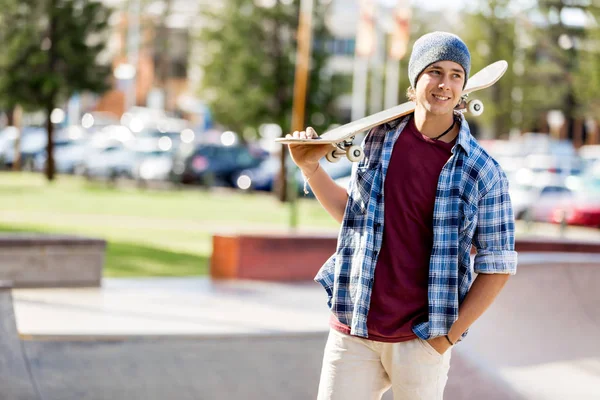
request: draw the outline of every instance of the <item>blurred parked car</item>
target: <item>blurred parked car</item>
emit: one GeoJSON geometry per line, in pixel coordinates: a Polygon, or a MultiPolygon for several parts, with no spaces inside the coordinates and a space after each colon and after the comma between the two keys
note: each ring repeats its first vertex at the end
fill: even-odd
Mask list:
{"type": "Polygon", "coordinates": [[[209,186],[236,186],[234,179],[239,171],[244,169],[253,168],[260,164],[262,160],[259,154],[254,154],[246,147],[241,145],[227,146],[215,144],[203,144],[197,146],[188,156],[176,156],[173,167],[172,180],[184,183],[194,183],[209,186]]]}
{"type": "MultiPolygon", "coordinates": [[[[273,191],[274,184],[281,169],[281,161],[279,156],[272,156],[263,160],[260,164],[255,167],[242,170],[233,177],[237,187],[243,190],[273,191]]],[[[288,156],[287,168],[295,168],[295,165],[288,156]]]]}
{"type": "MultiPolygon", "coordinates": [[[[20,149],[21,165],[24,170],[34,170],[36,166],[36,158],[46,155],[48,138],[47,133],[44,129],[37,128],[24,130],[21,134],[20,143],[20,149]]],[[[14,163],[15,157],[15,147],[16,135],[6,142],[1,154],[4,165],[10,167],[14,163]]],[[[66,131],[58,130],[54,136],[54,150],[56,151],[61,148],[72,144],[74,140],[68,136],[66,131]]]]}
{"type": "Polygon", "coordinates": [[[578,153],[581,158],[584,162],[587,169],[594,168],[600,165],[600,145],[585,145],[579,148],[578,153]]]}
{"type": "Polygon", "coordinates": [[[89,133],[93,133],[98,131],[108,126],[121,124],[120,123],[118,116],[112,113],[108,112],[89,112],[91,113],[86,113],[82,116],[81,123],[82,128],[86,130],[89,133]]]}
{"type": "Polygon", "coordinates": [[[559,175],[565,177],[572,175],[578,175],[582,173],[584,169],[584,163],[582,159],[575,155],[565,155],[535,154],[530,154],[525,159],[525,167],[530,169],[534,174],[545,173],[549,173],[559,175]]]}
{"type": "Polygon", "coordinates": [[[555,208],[564,200],[572,197],[572,191],[563,184],[557,182],[544,184],[539,182],[537,185],[527,185],[511,184],[509,191],[513,208],[513,212],[516,219],[523,219],[528,218],[534,221],[541,221],[550,222],[555,208]]]}
{"type": "Polygon", "coordinates": [[[554,138],[548,133],[537,133],[527,132],[520,136],[520,138],[514,143],[517,143],[519,155],[524,156],[531,154],[544,154],[562,157],[571,157],[576,155],[576,151],[575,148],[570,140],[563,139],[559,140],[554,138]]]}
{"type": "Polygon", "coordinates": [[[0,131],[0,167],[6,167],[10,166],[9,162],[12,163],[12,158],[14,157],[14,153],[15,141],[19,133],[17,128],[13,126],[8,126],[0,131]]]}
{"type": "Polygon", "coordinates": [[[571,225],[594,227],[600,227],[600,196],[597,194],[589,195],[591,194],[580,193],[571,198],[564,201],[555,207],[552,213],[552,222],[557,223],[564,223],[571,225]]]}
{"type": "Polygon", "coordinates": [[[98,131],[90,135],[90,139],[94,147],[107,147],[108,145],[116,142],[125,143],[131,142],[135,140],[135,136],[130,129],[122,125],[109,125],[104,127],[98,131]]]}
{"type": "Polygon", "coordinates": [[[105,179],[128,178],[132,178],[132,170],[135,164],[135,150],[129,146],[116,142],[106,147],[94,148],[87,154],[81,165],[77,167],[84,176],[88,178],[101,178],[105,179]]]}
{"type": "MultiPolygon", "coordinates": [[[[277,180],[281,169],[281,161],[279,156],[271,156],[260,163],[257,167],[240,171],[235,178],[236,186],[241,189],[246,190],[257,190],[272,191],[276,180],[277,180]]],[[[350,175],[352,167],[352,163],[345,157],[336,163],[329,163],[323,158],[320,162],[321,167],[334,179],[346,177],[350,175]]],[[[295,181],[298,185],[299,193],[303,193],[303,177],[300,170],[293,162],[290,157],[286,157],[288,172],[291,168],[294,172],[295,181]]]]}
{"type": "Polygon", "coordinates": [[[554,215],[556,209],[564,207],[572,200],[574,196],[573,192],[567,189],[555,187],[551,187],[547,193],[538,197],[535,202],[531,205],[527,211],[529,213],[524,215],[524,218],[527,218],[532,221],[543,222],[555,222],[554,215]]]}
{"type": "Polygon", "coordinates": [[[157,150],[145,151],[138,151],[136,154],[136,160],[132,171],[132,175],[135,180],[139,182],[158,181],[166,181],[170,179],[173,167],[173,152],[169,150],[165,150],[155,149],[157,150]]]}
{"type": "MultiPolygon", "coordinates": [[[[72,174],[76,173],[77,166],[83,163],[84,160],[89,151],[90,143],[88,140],[82,139],[84,140],[72,140],[58,146],[54,149],[54,156],[55,170],[57,173],[72,174]]],[[[44,171],[47,158],[46,150],[39,153],[36,154],[33,160],[33,166],[35,171],[44,171]]]]}
{"type": "Polygon", "coordinates": [[[135,135],[136,140],[139,146],[158,146],[161,150],[168,151],[174,148],[178,148],[182,142],[189,143],[195,138],[194,132],[189,129],[185,129],[180,131],[161,130],[157,128],[147,128],[135,135]]]}
{"type": "Polygon", "coordinates": [[[524,158],[522,154],[522,150],[519,142],[515,141],[501,140],[479,140],[479,142],[482,146],[500,165],[505,172],[505,173],[510,174],[523,167],[524,162],[524,158]]]}
{"type": "Polygon", "coordinates": [[[22,129],[19,137],[19,130],[13,127],[10,127],[2,131],[2,136],[0,139],[0,156],[3,167],[12,167],[15,159],[15,153],[16,139],[20,139],[19,145],[22,152],[24,141],[26,144],[27,140],[26,137],[31,135],[35,138],[34,142],[40,138],[44,141],[46,134],[44,129],[27,127],[22,129]]]}
{"type": "Polygon", "coordinates": [[[555,207],[552,214],[552,222],[559,223],[565,223],[569,225],[576,225],[594,227],[600,227],[600,177],[592,171],[582,176],[574,176],[567,179],[566,183],[573,193],[570,198],[566,199],[555,207]]]}

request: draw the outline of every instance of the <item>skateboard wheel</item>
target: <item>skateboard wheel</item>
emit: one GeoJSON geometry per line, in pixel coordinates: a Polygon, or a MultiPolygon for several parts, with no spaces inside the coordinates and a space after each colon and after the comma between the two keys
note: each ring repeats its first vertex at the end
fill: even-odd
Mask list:
{"type": "Polygon", "coordinates": [[[472,115],[477,116],[481,115],[483,113],[484,109],[483,103],[479,100],[473,100],[468,103],[468,110],[472,115]]]}
{"type": "Polygon", "coordinates": [[[348,150],[346,154],[349,161],[353,162],[357,162],[361,161],[364,157],[364,153],[363,149],[359,146],[355,145],[352,145],[348,150]]]}
{"type": "Polygon", "coordinates": [[[326,158],[328,162],[332,163],[336,163],[340,161],[341,159],[340,155],[338,154],[338,150],[336,149],[334,149],[332,150],[326,154],[326,158]]]}

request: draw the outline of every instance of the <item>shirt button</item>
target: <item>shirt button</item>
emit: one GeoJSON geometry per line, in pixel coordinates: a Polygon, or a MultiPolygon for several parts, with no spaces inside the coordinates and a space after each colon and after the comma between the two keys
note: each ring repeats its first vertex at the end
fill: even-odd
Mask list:
{"type": "Polygon", "coordinates": [[[374,226],[377,230],[378,229],[381,227],[381,223],[378,223],[378,222],[374,224],[374,226]]]}
{"type": "Polygon", "coordinates": [[[377,196],[377,200],[380,201],[382,200],[383,196],[382,194],[378,194],[377,196]]]}
{"type": "Polygon", "coordinates": [[[374,257],[377,257],[378,255],[378,251],[374,251],[373,255],[374,253],[374,257]]]}

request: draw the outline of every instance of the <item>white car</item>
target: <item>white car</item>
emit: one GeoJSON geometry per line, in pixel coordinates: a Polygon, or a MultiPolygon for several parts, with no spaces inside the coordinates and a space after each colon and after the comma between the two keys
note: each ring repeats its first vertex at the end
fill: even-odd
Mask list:
{"type": "Polygon", "coordinates": [[[573,197],[572,191],[564,185],[559,183],[553,184],[531,185],[525,185],[511,184],[509,191],[514,213],[516,219],[529,219],[533,221],[551,222],[553,210],[563,202],[573,197]]]}

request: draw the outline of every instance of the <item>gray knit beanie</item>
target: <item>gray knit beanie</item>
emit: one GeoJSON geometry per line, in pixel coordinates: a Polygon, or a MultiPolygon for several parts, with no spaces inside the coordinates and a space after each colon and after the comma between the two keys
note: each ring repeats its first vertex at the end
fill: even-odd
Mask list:
{"type": "Polygon", "coordinates": [[[424,35],[417,40],[414,44],[409,63],[408,72],[411,85],[415,89],[417,79],[422,72],[431,64],[439,61],[452,61],[457,63],[462,66],[465,72],[465,80],[464,84],[465,86],[469,76],[471,62],[470,53],[465,43],[457,36],[453,34],[445,32],[433,32],[424,35]]]}

